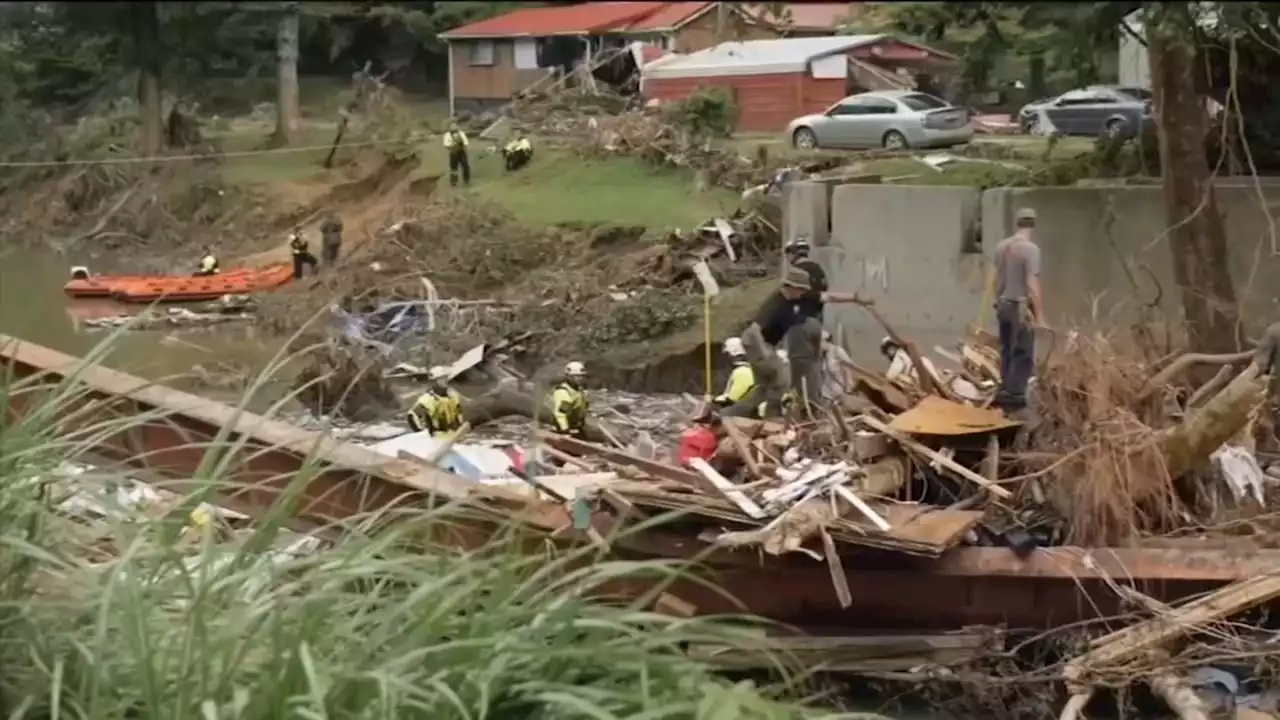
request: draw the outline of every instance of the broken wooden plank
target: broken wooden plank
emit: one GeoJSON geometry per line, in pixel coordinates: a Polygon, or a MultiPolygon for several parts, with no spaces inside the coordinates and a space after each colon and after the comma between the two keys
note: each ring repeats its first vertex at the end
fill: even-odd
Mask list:
{"type": "Polygon", "coordinates": [[[620,450],[599,445],[545,431],[539,429],[537,436],[539,440],[561,451],[582,456],[594,456],[611,463],[635,468],[655,477],[675,481],[691,487],[715,490],[699,473],[689,471],[678,467],[638,457],[620,450]]]}
{"type": "Polygon", "coordinates": [[[841,608],[849,608],[852,604],[852,595],[838,550],[832,537],[824,528],[819,531],[823,546],[823,554],[831,575],[834,588],[841,608]]]}
{"type": "Polygon", "coordinates": [[[669,592],[664,592],[659,594],[654,603],[654,610],[662,614],[675,617],[688,618],[697,615],[697,606],[669,592]]]}
{"type": "Polygon", "coordinates": [[[737,453],[743,461],[752,477],[757,479],[761,478],[761,472],[758,464],[750,448],[748,441],[739,429],[732,423],[724,423],[723,427],[737,453]]]}
{"type": "Polygon", "coordinates": [[[748,516],[758,520],[766,518],[767,514],[761,507],[749,498],[730,481],[721,475],[702,458],[693,458],[688,462],[696,470],[724,496],[732,502],[748,516]]]}
{"type": "Polygon", "coordinates": [[[905,447],[924,456],[955,475],[978,485],[996,497],[1006,499],[1012,497],[1012,493],[951,459],[911,438],[907,435],[872,417],[864,415],[857,419],[871,428],[887,435],[905,447]]]}
{"type": "Polygon", "coordinates": [[[893,530],[891,525],[853,492],[843,485],[838,485],[833,489],[837,495],[848,503],[881,531],[887,533],[893,530]]]}

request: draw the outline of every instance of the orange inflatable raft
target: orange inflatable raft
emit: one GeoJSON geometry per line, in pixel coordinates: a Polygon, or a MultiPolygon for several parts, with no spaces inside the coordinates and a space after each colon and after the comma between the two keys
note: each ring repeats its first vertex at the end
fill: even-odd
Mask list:
{"type": "Polygon", "coordinates": [[[243,294],[275,288],[286,284],[292,277],[292,266],[285,264],[276,264],[260,268],[243,268],[226,271],[216,275],[195,277],[187,276],[103,276],[89,277],[83,268],[73,269],[73,279],[64,285],[64,293],[73,298],[108,297],[121,302],[134,303],[167,302],[188,302],[216,299],[227,294],[243,294]]]}

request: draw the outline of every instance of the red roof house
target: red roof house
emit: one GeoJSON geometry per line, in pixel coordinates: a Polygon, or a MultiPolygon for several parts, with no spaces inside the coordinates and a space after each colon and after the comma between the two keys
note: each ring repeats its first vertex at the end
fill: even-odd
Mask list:
{"type": "Polygon", "coordinates": [[[940,76],[954,70],[959,61],[952,55],[882,34],[784,38],[723,43],[695,53],[668,55],[642,67],[641,92],[645,98],[665,102],[682,99],[702,87],[727,88],[734,96],[739,112],[738,130],[749,132],[774,132],[782,130],[795,117],[825,110],[849,94],[874,89],[913,87],[918,74],[940,76]]]}
{"type": "Polygon", "coordinates": [[[788,10],[789,23],[783,28],[772,17],[751,5],[725,4],[723,14],[718,2],[669,2],[633,1],[625,2],[588,2],[571,5],[523,7],[499,16],[458,27],[439,36],[449,44],[451,110],[475,109],[506,104],[516,94],[544,80],[558,68],[571,68],[638,41],[667,52],[690,53],[709,48],[726,37],[738,40],[832,34],[838,18],[847,16],[851,3],[789,3],[788,10]]]}

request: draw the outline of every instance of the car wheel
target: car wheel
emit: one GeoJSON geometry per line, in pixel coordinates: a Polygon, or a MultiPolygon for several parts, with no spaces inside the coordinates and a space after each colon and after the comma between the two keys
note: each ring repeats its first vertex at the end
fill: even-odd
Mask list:
{"type": "Polygon", "coordinates": [[[885,149],[892,150],[903,150],[908,148],[909,146],[904,135],[897,131],[891,130],[886,133],[882,140],[882,145],[885,149]]]}
{"type": "Polygon", "coordinates": [[[812,130],[808,128],[798,128],[793,135],[793,146],[798,149],[803,150],[811,150],[818,149],[818,144],[816,136],[812,130]]]}
{"type": "Polygon", "coordinates": [[[1118,137],[1123,134],[1125,127],[1125,121],[1119,118],[1114,118],[1106,123],[1105,128],[1106,134],[1111,137],[1118,137]]]}

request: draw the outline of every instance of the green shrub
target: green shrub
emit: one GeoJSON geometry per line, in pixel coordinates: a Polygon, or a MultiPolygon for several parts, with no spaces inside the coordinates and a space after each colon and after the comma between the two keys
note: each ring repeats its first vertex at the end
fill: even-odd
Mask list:
{"type": "Polygon", "coordinates": [[[668,122],[675,126],[688,132],[692,137],[700,139],[730,137],[736,129],[738,120],[738,109],[730,90],[722,87],[698,88],[686,98],[670,105],[666,110],[668,122]]]}

